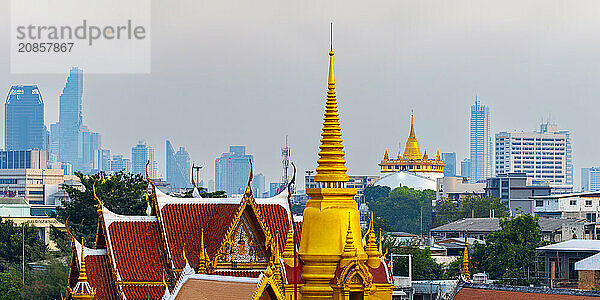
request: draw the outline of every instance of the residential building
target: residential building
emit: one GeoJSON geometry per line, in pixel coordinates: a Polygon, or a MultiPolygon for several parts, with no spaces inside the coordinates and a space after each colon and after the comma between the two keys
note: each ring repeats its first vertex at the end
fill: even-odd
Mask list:
{"type": "Polygon", "coordinates": [[[540,180],[547,181],[551,186],[556,187],[555,193],[572,192],[573,178],[572,148],[571,141],[570,132],[566,130],[559,130],[557,124],[542,123],[539,131],[529,132],[511,132],[505,131],[496,134],[496,149],[495,168],[496,174],[514,173],[515,172],[524,173],[536,180],[540,180]]]}
{"type": "Polygon", "coordinates": [[[509,207],[511,215],[534,214],[534,205],[532,197],[537,196],[546,196],[551,194],[551,188],[546,181],[535,180],[524,173],[511,173],[507,174],[500,174],[495,177],[487,179],[485,188],[486,196],[499,199],[509,207]]]}
{"type": "Polygon", "coordinates": [[[254,161],[253,155],[246,154],[246,146],[229,146],[229,152],[222,153],[221,156],[215,159],[215,190],[225,191],[228,195],[239,194],[243,194],[250,175],[250,163],[254,161]]]}
{"type": "Polygon", "coordinates": [[[414,118],[411,114],[411,124],[409,136],[406,142],[404,151],[401,156],[400,149],[396,158],[390,158],[386,148],[383,158],[379,164],[382,176],[388,175],[389,173],[406,172],[411,173],[430,178],[434,180],[444,176],[444,167],[445,165],[440,156],[438,151],[435,156],[430,159],[425,148],[423,155],[421,153],[414,129],[414,118]]]}
{"type": "MultiPolygon", "coordinates": [[[[436,243],[440,241],[452,238],[464,240],[466,231],[468,239],[485,240],[488,235],[500,229],[500,219],[495,217],[487,218],[465,218],[431,229],[430,233],[436,243]]],[[[575,238],[590,238],[589,234],[585,234],[594,227],[585,221],[587,220],[572,218],[538,218],[538,223],[542,232],[542,240],[553,243],[565,241],[575,238]]]]}
{"type": "Polygon", "coordinates": [[[544,273],[542,279],[548,282],[551,287],[578,287],[578,272],[576,271],[575,264],[583,259],[587,258],[600,252],[600,240],[592,240],[572,239],[563,242],[540,247],[536,249],[539,253],[542,259],[544,273]]]}
{"type": "Polygon", "coordinates": [[[457,175],[456,168],[456,153],[454,152],[443,152],[441,158],[442,156],[442,160],[445,165],[444,170],[444,176],[454,177],[457,175]]]}
{"type": "Polygon", "coordinates": [[[485,180],[493,175],[492,165],[493,161],[493,149],[490,122],[490,112],[488,107],[481,104],[476,96],[475,103],[471,106],[470,123],[470,166],[469,168],[470,174],[469,178],[473,181],[485,180]]]}
{"type": "Polygon", "coordinates": [[[155,158],[155,149],[147,144],[145,140],[140,140],[137,145],[132,148],[132,156],[131,160],[132,164],[132,173],[137,174],[145,174],[146,170],[146,166],[149,161],[148,170],[148,174],[150,178],[154,179],[158,178],[158,163],[155,158]]]}
{"type": "Polygon", "coordinates": [[[581,191],[583,192],[596,191],[600,191],[600,167],[589,167],[587,168],[581,168],[581,191]]]}
{"type": "Polygon", "coordinates": [[[122,156],[124,155],[112,155],[111,158],[111,162],[110,164],[111,168],[111,172],[118,172],[123,171],[127,172],[125,164],[125,161],[123,160],[127,159],[122,156]]]}
{"type": "Polygon", "coordinates": [[[471,196],[484,196],[486,183],[474,183],[470,182],[467,178],[459,177],[444,177],[437,179],[436,190],[436,201],[444,199],[448,199],[452,201],[461,202],[465,198],[471,196]]]}
{"type": "Polygon", "coordinates": [[[59,99],[59,161],[71,164],[77,169],[79,165],[82,124],[82,106],[83,84],[83,73],[81,69],[75,67],[71,68],[65,85],[59,99]]]}
{"type": "Polygon", "coordinates": [[[598,226],[600,222],[600,191],[594,192],[586,192],[567,194],[559,194],[531,197],[535,202],[535,211],[536,215],[545,216],[550,216],[566,218],[572,218],[585,219],[596,227],[598,227],[598,229],[586,232],[591,238],[600,239],[600,226],[598,226]]]}
{"type": "Polygon", "coordinates": [[[46,140],[45,142],[46,129],[44,125],[44,105],[41,93],[37,85],[17,85],[11,87],[5,102],[5,150],[20,150],[37,149],[46,150],[46,140]]]}
{"type": "Polygon", "coordinates": [[[166,181],[170,184],[171,188],[191,188],[191,161],[189,153],[185,149],[184,147],[180,147],[176,153],[170,141],[168,139],[166,142],[166,181]]]}
{"type": "Polygon", "coordinates": [[[0,169],[45,169],[47,166],[47,152],[44,150],[39,150],[36,149],[32,150],[0,150],[0,169]]]}

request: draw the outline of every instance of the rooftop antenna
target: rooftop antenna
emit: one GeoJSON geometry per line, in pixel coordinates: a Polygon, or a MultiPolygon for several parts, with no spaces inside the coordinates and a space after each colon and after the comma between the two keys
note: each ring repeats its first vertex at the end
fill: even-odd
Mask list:
{"type": "Polygon", "coordinates": [[[282,181],[283,185],[287,184],[289,180],[288,175],[289,166],[290,162],[291,150],[288,145],[288,135],[286,135],[285,138],[285,144],[283,148],[281,148],[282,161],[283,167],[283,172],[282,181]]]}

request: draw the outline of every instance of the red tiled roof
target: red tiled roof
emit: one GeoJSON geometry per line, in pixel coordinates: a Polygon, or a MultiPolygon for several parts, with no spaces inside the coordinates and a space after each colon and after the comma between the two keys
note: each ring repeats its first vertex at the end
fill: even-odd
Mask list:
{"type": "Polygon", "coordinates": [[[161,282],[166,268],[165,263],[165,259],[161,252],[161,247],[159,239],[158,223],[150,221],[114,221],[109,226],[110,236],[115,263],[122,281],[161,282]]]}
{"type": "Polygon", "coordinates": [[[274,236],[280,249],[280,253],[283,253],[290,222],[288,218],[287,210],[279,204],[259,204],[258,206],[263,220],[269,228],[270,234],[274,236]]]}
{"type": "Polygon", "coordinates": [[[96,290],[96,294],[95,299],[108,300],[117,299],[117,293],[113,278],[112,269],[107,255],[87,255],[85,258],[86,271],[90,285],[96,290]]]}
{"type": "Polygon", "coordinates": [[[189,262],[192,267],[198,267],[199,263],[201,234],[203,228],[204,230],[204,243],[207,253],[211,259],[214,258],[220,247],[225,235],[234,215],[239,207],[239,204],[167,204],[161,210],[162,219],[164,223],[169,249],[173,263],[175,268],[182,268],[185,264],[183,257],[183,247],[185,243],[186,255],[189,262]]]}
{"type": "Polygon", "coordinates": [[[375,283],[390,283],[389,279],[388,274],[386,271],[386,266],[382,262],[378,268],[369,268],[370,273],[372,274],[373,278],[372,282],[375,283]]]}
{"type": "Polygon", "coordinates": [[[127,285],[122,287],[124,294],[128,300],[137,300],[158,299],[162,299],[164,292],[164,286],[161,285],[155,286],[127,285]]]}

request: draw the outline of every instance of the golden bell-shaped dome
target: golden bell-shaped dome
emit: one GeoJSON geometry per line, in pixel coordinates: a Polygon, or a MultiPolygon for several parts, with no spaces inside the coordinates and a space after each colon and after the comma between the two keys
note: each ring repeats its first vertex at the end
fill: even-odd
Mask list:
{"type": "Polygon", "coordinates": [[[412,114],[411,115],[411,125],[410,134],[408,140],[407,139],[405,150],[402,157],[403,159],[407,159],[418,160],[422,158],[417,139],[415,135],[414,128],[414,118],[412,114]]]}

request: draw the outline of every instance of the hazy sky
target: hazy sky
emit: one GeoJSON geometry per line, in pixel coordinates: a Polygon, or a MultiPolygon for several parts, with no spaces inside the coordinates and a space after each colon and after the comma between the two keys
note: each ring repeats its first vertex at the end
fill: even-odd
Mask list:
{"type": "MultiPolygon", "coordinates": [[[[349,174],[376,174],[386,146],[393,156],[408,136],[410,110],[414,109],[416,132],[421,148],[426,147],[431,157],[435,150],[457,152],[459,161],[468,154],[468,115],[475,95],[491,109],[493,133],[503,130],[534,130],[550,113],[561,128],[572,130],[576,182],[580,182],[580,167],[600,164],[598,134],[596,123],[599,109],[600,79],[600,2],[594,1],[306,1],[152,1],[152,72],[148,75],[85,75],[84,123],[102,134],[103,146],[116,154],[131,155],[131,148],[138,139],[145,139],[157,149],[161,165],[160,173],[164,175],[165,140],[170,139],[175,147],[185,146],[196,163],[206,166],[201,175],[202,179],[213,178],[215,158],[233,144],[248,145],[247,151],[255,156],[257,171],[265,174],[270,182],[281,177],[280,147],[288,133],[295,162],[301,171],[315,168],[325,98],[329,40],[329,21],[334,20],[334,40],[337,89],[349,174]]],[[[60,75],[10,75],[9,22],[4,20],[0,26],[0,80],[6,94],[11,84],[35,83],[40,86],[45,103],[46,125],[58,120],[58,98],[68,71],[60,75]]],[[[9,20],[8,0],[0,0],[0,19],[9,20]]]]}

